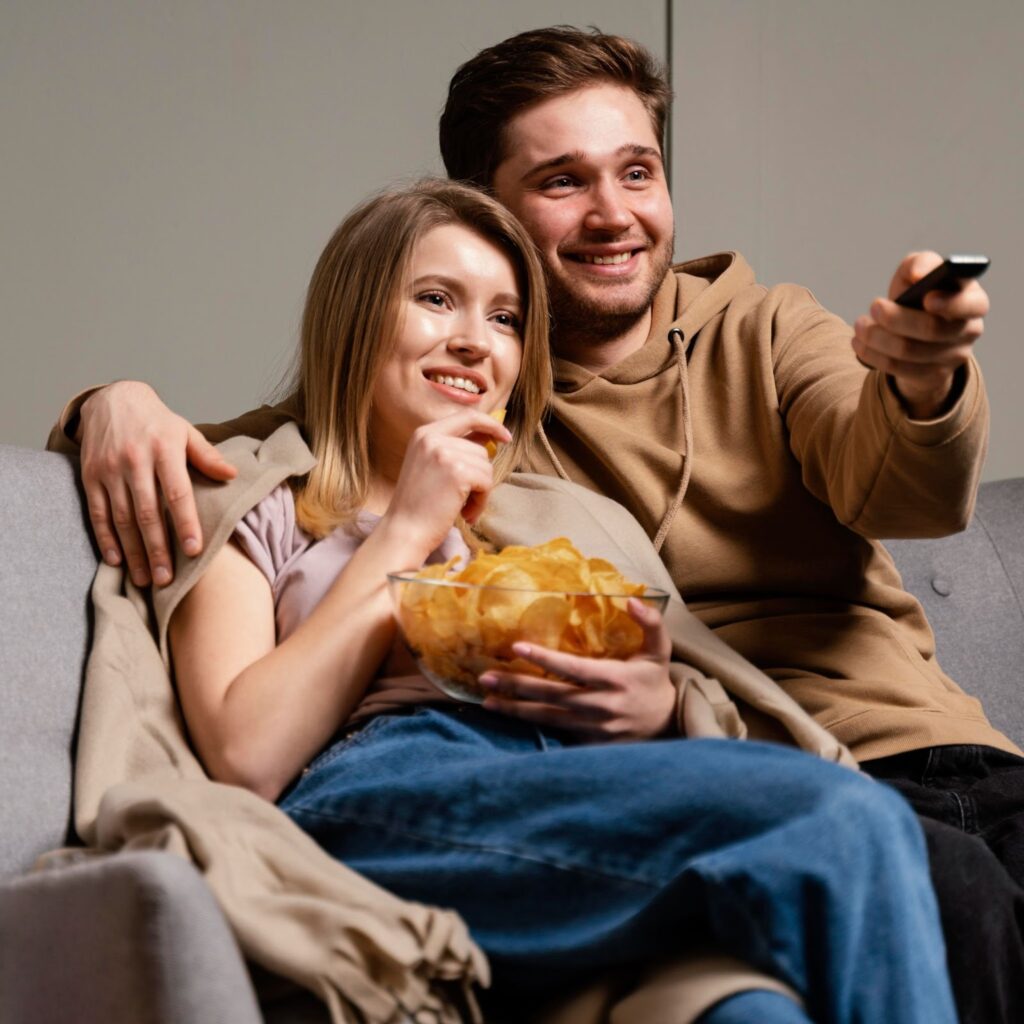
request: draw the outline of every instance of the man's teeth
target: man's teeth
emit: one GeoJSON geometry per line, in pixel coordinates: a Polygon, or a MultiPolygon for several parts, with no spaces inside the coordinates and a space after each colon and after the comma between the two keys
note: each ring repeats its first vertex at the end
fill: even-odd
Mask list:
{"type": "Polygon", "coordinates": [[[475,394],[480,394],[480,388],[472,381],[461,377],[435,374],[429,374],[428,379],[432,381],[463,390],[475,394]]]}
{"type": "Polygon", "coordinates": [[[604,256],[585,254],[580,254],[579,258],[584,262],[599,265],[612,265],[626,263],[630,258],[633,252],[627,251],[613,255],[604,256]]]}

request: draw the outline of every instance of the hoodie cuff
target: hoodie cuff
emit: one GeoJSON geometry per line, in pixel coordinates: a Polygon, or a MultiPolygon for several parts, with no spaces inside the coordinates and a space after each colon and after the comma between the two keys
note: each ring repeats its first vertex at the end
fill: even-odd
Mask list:
{"type": "Polygon", "coordinates": [[[691,738],[713,738],[746,739],[748,729],[740,716],[738,709],[722,685],[716,678],[705,676],[692,666],[672,661],[669,666],[670,677],[676,688],[675,727],[680,736],[691,738]]]}
{"type": "Polygon", "coordinates": [[[72,455],[78,455],[80,447],[75,438],[82,406],[89,397],[107,385],[103,384],[87,388],[74,396],[64,407],[57,422],[50,431],[46,446],[47,450],[72,455]]]}
{"type": "Polygon", "coordinates": [[[948,442],[970,427],[981,406],[982,389],[980,369],[973,358],[958,371],[953,386],[959,393],[951,407],[936,418],[927,420],[915,420],[910,417],[894,387],[886,375],[875,372],[875,390],[890,428],[908,443],[922,447],[934,447],[948,442]]]}

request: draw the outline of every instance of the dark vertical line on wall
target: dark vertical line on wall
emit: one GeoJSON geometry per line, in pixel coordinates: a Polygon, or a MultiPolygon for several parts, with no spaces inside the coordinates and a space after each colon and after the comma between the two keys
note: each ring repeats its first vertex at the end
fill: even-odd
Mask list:
{"type": "MultiPolygon", "coordinates": [[[[673,0],[665,0],[665,64],[669,87],[674,91],[673,56],[673,0]]],[[[666,125],[665,139],[666,177],[669,190],[671,196],[673,178],[672,169],[674,165],[673,136],[673,111],[671,106],[666,125]]]]}

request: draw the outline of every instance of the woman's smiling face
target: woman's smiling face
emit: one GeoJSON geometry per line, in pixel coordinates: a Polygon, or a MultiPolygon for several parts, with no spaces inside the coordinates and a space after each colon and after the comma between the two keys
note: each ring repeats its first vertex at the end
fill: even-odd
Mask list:
{"type": "Polygon", "coordinates": [[[413,249],[409,279],[402,292],[398,308],[400,320],[394,350],[381,371],[374,386],[370,423],[371,448],[376,451],[403,452],[415,428],[468,407],[487,413],[505,406],[518,376],[522,355],[520,288],[514,267],[500,247],[462,224],[445,224],[427,231],[413,249]]]}

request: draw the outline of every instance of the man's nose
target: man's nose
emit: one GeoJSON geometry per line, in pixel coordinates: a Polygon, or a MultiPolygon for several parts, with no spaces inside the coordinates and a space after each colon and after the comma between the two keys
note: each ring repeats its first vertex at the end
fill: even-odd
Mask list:
{"type": "Polygon", "coordinates": [[[590,190],[591,206],[585,217],[584,225],[590,230],[621,233],[633,225],[633,215],[622,193],[615,182],[602,181],[590,190]]]}

